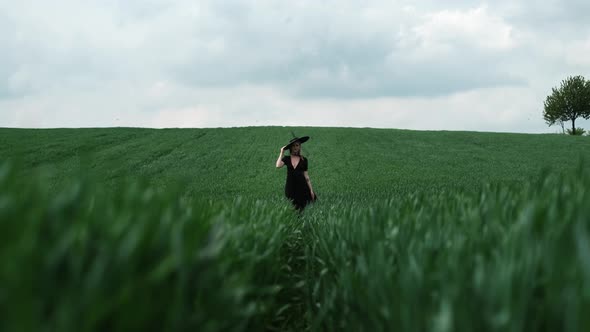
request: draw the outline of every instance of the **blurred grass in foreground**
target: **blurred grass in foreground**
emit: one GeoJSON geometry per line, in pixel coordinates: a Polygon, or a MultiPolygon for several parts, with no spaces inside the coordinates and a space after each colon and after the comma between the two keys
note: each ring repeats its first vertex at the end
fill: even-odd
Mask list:
{"type": "Polygon", "coordinates": [[[98,331],[151,330],[246,331],[254,330],[443,331],[590,331],[590,210],[590,171],[582,166],[568,174],[545,172],[535,181],[512,185],[489,184],[476,191],[447,190],[410,192],[397,199],[335,197],[324,197],[299,218],[282,199],[267,201],[240,198],[222,203],[185,197],[181,186],[158,189],[134,179],[113,193],[82,175],[70,179],[68,186],[58,192],[50,191],[46,180],[34,173],[26,179],[15,176],[15,168],[6,163],[0,165],[0,331],[98,331]]]}
{"type": "Polygon", "coordinates": [[[69,187],[55,194],[47,190],[46,183],[33,175],[27,180],[15,180],[15,168],[5,163],[0,166],[0,331],[76,331],[187,330],[211,331],[230,330],[259,330],[281,323],[280,303],[276,301],[277,295],[289,293],[281,287],[287,276],[281,268],[289,249],[285,244],[297,223],[287,204],[265,204],[236,200],[228,204],[182,200],[180,188],[168,188],[164,191],[157,191],[139,182],[130,183],[115,194],[106,195],[101,187],[86,178],[71,179],[69,187]]]}
{"type": "Polygon", "coordinates": [[[332,205],[309,209],[304,230],[307,265],[306,294],[309,325],[313,330],[381,331],[393,330],[410,331],[590,331],[590,175],[581,163],[577,171],[563,176],[545,171],[538,180],[511,186],[489,184],[473,194],[455,190],[423,194],[418,192],[397,200],[383,200],[364,205],[343,201],[332,205]]]}

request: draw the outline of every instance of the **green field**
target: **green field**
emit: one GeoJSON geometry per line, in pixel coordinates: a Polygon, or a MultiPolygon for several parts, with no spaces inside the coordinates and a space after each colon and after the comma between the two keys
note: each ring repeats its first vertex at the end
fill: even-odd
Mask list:
{"type": "Polygon", "coordinates": [[[219,129],[150,129],[128,128],[66,129],[0,129],[0,331],[196,330],[201,331],[325,330],[370,331],[589,331],[590,323],[590,164],[582,159],[590,150],[590,138],[554,135],[336,128],[251,127],[219,129]],[[291,132],[312,137],[302,148],[309,161],[309,173],[319,201],[298,216],[282,196],[286,170],[273,167],[281,147],[291,139],[291,132]]]}

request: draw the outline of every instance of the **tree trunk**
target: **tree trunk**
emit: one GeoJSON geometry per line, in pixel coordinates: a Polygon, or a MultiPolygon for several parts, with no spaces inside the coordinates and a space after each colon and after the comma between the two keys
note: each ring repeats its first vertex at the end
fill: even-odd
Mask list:
{"type": "Polygon", "coordinates": [[[560,120],[559,121],[560,125],[562,129],[562,134],[565,134],[566,132],[565,133],[564,122],[560,120]]]}
{"type": "Polygon", "coordinates": [[[575,119],[574,117],[572,120],[572,135],[576,136],[574,135],[576,135],[575,119]]]}

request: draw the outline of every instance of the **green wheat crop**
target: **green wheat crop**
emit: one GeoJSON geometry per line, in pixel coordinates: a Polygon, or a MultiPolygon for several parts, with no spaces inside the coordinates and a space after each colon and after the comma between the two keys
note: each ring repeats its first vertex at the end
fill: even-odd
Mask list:
{"type": "Polygon", "coordinates": [[[166,129],[114,128],[33,130],[0,128],[0,331],[119,331],[134,330],[213,331],[310,330],[341,331],[590,331],[590,165],[582,160],[590,149],[588,137],[460,132],[426,132],[372,129],[263,127],[219,129],[166,129]],[[309,161],[309,173],[320,200],[298,215],[283,197],[285,170],[273,168],[280,147],[289,140],[291,131],[312,137],[302,148],[309,161]]]}

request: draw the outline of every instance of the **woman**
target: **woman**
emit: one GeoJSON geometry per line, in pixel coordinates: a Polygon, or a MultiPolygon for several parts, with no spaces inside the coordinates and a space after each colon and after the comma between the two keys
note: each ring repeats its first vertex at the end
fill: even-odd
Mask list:
{"type": "Polygon", "coordinates": [[[309,139],[308,135],[300,138],[296,137],[291,140],[287,145],[281,148],[279,157],[276,162],[276,167],[281,168],[287,164],[287,178],[285,188],[285,194],[287,198],[291,200],[297,210],[302,211],[309,202],[315,201],[316,197],[308,174],[308,160],[301,155],[301,144],[307,141],[309,139]],[[289,150],[291,154],[288,156],[284,156],[284,151],[289,150]]]}

